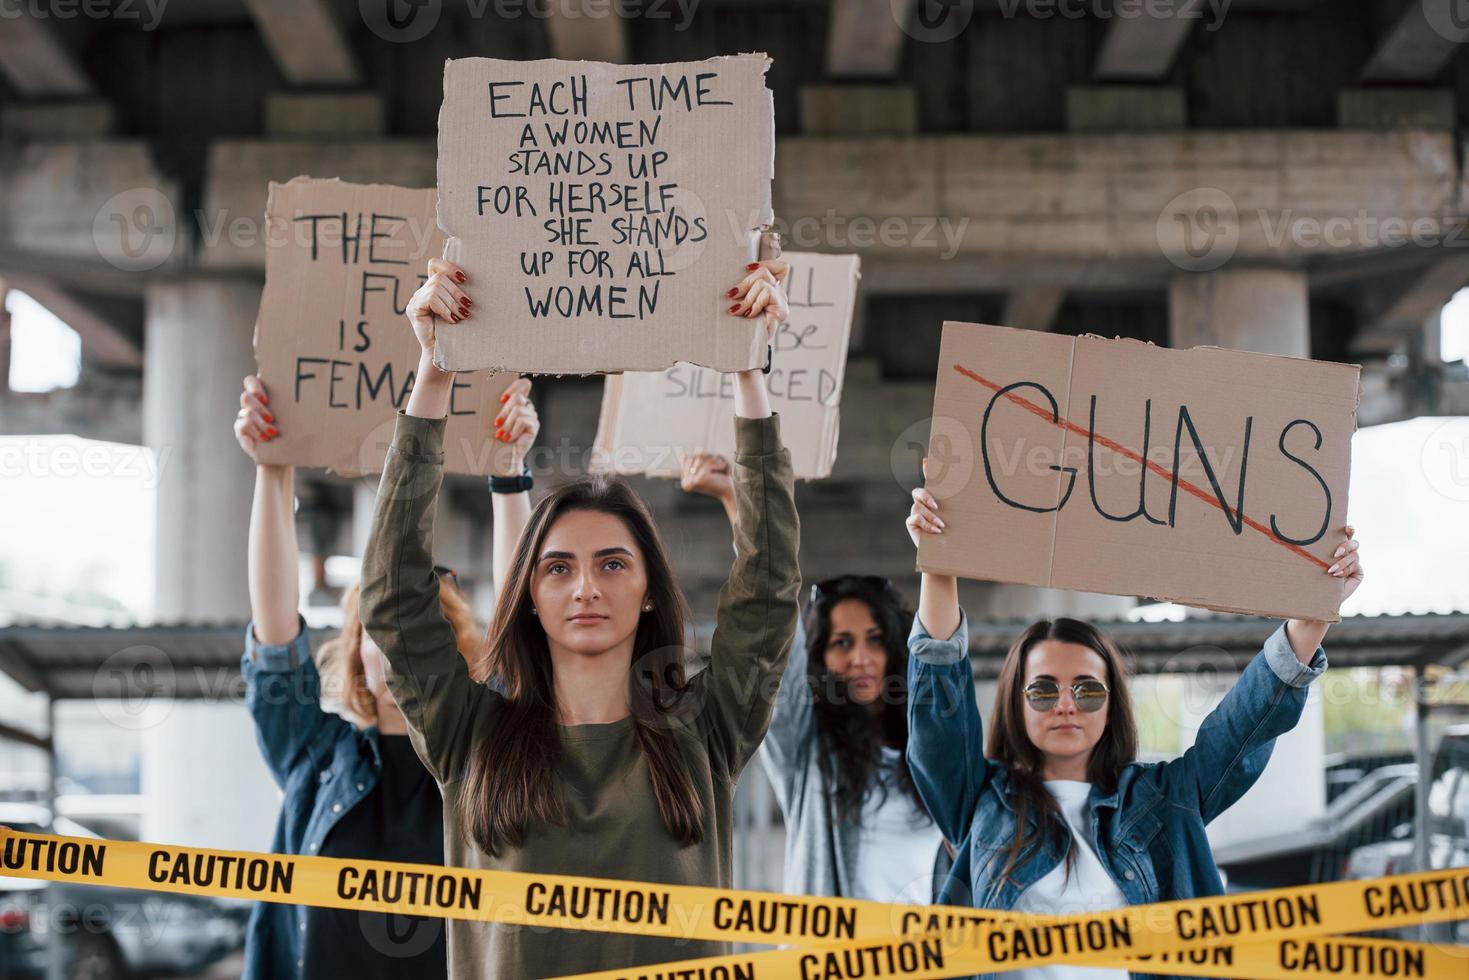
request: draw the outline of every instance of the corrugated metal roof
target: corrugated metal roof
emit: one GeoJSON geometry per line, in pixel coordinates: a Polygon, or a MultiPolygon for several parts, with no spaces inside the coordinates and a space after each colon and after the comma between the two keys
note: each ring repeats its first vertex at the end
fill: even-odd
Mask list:
{"type": "MultiPolygon", "coordinates": [[[[19,623],[0,628],[0,670],[29,690],[72,699],[131,697],[228,698],[243,695],[238,668],[244,645],[245,621],[173,621],[115,627],[85,627],[19,623]]],[[[1134,622],[1127,620],[1090,620],[1130,653],[1137,673],[1179,673],[1205,670],[1238,671],[1260,648],[1280,620],[1243,616],[1217,616],[1173,622],[1134,622]]],[[[1469,660],[1469,613],[1350,617],[1332,626],[1325,645],[1333,667],[1436,664],[1457,666],[1469,660]]],[[[977,677],[994,677],[1006,650],[1032,619],[970,619],[971,652],[977,677]]],[[[311,628],[313,649],[336,632],[329,628],[311,628]]]]}

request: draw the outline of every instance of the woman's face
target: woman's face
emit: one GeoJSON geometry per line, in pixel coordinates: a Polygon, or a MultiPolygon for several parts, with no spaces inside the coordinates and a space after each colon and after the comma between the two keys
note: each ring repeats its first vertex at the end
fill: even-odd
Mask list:
{"type": "Polygon", "coordinates": [[[1088,712],[1079,710],[1070,687],[1079,680],[1096,679],[1111,688],[1106,662],[1100,654],[1085,645],[1054,640],[1043,640],[1033,646],[1027,655],[1023,685],[1027,686],[1037,679],[1053,680],[1060,686],[1060,696],[1055,705],[1044,711],[1035,710],[1022,695],[1022,710],[1027,733],[1032,743],[1052,761],[1087,760],[1104,733],[1107,723],[1108,707],[1105,701],[1099,710],[1088,712]]]}
{"type": "Polygon", "coordinates": [[[531,584],[532,603],[552,647],[586,655],[599,655],[633,639],[647,598],[648,583],[643,557],[629,529],[619,517],[599,511],[579,510],[563,514],[549,528],[536,561],[531,584]]]}
{"type": "Polygon", "coordinates": [[[886,673],[888,655],[882,633],[867,603],[859,599],[842,599],[833,605],[830,612],[831,630],[824,653],[824,665],[830,673],[844,678],[854,701],[865,706],[880,707],[880,698],[886,673]]]}

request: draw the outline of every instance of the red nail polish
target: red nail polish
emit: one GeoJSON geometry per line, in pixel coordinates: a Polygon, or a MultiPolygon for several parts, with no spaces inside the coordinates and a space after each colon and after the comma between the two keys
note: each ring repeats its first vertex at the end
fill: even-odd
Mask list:
{"type": "Polygon", "coordinates": [[[507,392],[501,394],[499,401],[503,404],[507,402],[510,396],[511,395],[507,392]]]}
{"type": "Polygon", "coordinates": [[[273,422],[273,414],[269,413],[265,413],[265,418],[267,422],[273,422]]]}
{"type": "Polygon", "coordinates": [[[747,265],[747,271],[753,271],[760,268],[759,263],[755,262],[747,265]]]}
{"type": "Polygon", "coordinates": [[[735,304],[730,307],[728,312],[733,313],[738,312],[740,308],[740,304],[735,304]]]}
{"type": "Polygon", "coordinates": [[[738,288],[736,287],[728,290],[726,295],[730,298],[734,298],[738,293],[738,288]]]}
{"type": "Polygon", "coordinates": [[[269,436],[272,438],[276,437],[279,434],[277,429],[272,426],[267,431],[269,436]]]}
{"type": "Polygon", "coordinates": [[[497,426],[502,425],[504,420],[503,417],[498,417],[495,419],[495,423],[497,426]]]}
{"type": "Polygon", "coordinates": [[[458,282],[462,284],[466,281],[466,276],[462,271],[456,273],[455,277],[458,282]]]}
{"type": "Polygon", "coordinates": [[[268,405],[268,396],[263,394],[262,393],[261,398],[262,403],[268,405]]]}

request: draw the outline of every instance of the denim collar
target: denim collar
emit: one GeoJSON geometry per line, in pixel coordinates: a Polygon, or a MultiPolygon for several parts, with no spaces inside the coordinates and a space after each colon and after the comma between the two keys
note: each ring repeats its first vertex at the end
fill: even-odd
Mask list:
{"type": "MultiPolygon", "coordinates": [[[[1104,795],[1099,795],[1094,785],[1089,798],[1089,805],[1093,812],[1103,807],[1118,808],[1120,804],[1120,785],[1121,781],[1119,773],[1118,785],[1111,792],[1104,795]]],[[[1010,774],[1008,769],[1002,769],[999,776],[1003,783],[998,794],[1003,805],[1013,813],[1015,808],[1011,798],[1010,785],[1010,774]]]]}

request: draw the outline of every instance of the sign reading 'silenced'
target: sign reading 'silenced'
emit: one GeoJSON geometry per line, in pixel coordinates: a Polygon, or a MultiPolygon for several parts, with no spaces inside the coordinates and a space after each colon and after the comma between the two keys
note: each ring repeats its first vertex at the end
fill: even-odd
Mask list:
{"type": "Polygon", "coordinates": [[[1337,621],[1344,582],[1326,572],[1343,537],[1360,376],[1359,366],[1206,347],[1178,351],[1145,343],[951,322],[944,324],[928,455],[927,488],[938,499],[946,528],[940,535],[921,535],[918,566],[924,571],[1072,590],[1152,597],[1227,611],[1337,621]]]}
{"type": "Polygon", "coordinates": [[[680,360],[726,371],[759,366],[766,350],[762,323],[729,316],[726,292],[756,255],[759,227],[769,223],[774,144],[772,99],[763,79],[770,59],[759,53],[687,63],[641,66],[553,60],[452,59],[446,62],[439,126],[438,223],[449,238],[445,256],[465,268],[478,315],[458,324],[441,324],[436,334],[435,362],[452,371],[485,368],[541,373],[608,373],[626,370],[661,370],[680,360]]]}

